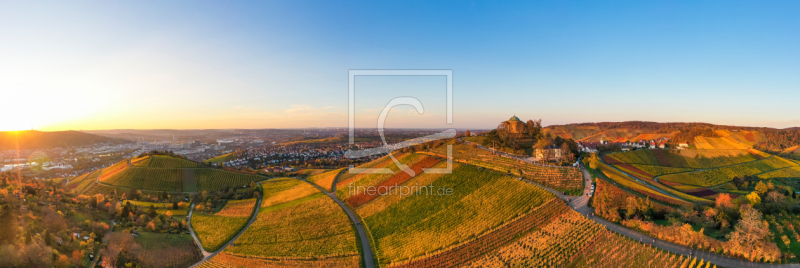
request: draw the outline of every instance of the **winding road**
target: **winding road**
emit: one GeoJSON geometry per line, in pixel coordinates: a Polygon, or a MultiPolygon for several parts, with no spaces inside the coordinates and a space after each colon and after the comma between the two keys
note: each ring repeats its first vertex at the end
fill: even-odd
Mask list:
{"type": "MultiPolygon", "coordinates": [[[[362,256],[366,268],[375,268],[374,257],[369,238],[363,225],[355,213],[340,200],[336,195],[336,186],[339,176],[343,173],[339,173],[333,181],[332,192],[328,192],[319,186],[304,179],[300,181],[308,183],[324,193],[339,205],[345,212],[356,227],[362,246],[363,256],[362,256]]],[[[342,172],[346,172],[346,168],[345,170],[342,172]]]]}

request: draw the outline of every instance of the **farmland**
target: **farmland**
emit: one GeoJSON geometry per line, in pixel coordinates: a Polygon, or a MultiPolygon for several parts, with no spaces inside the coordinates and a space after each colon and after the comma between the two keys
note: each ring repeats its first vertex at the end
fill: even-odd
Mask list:
{"type": "Polygon", "coordinates": [[[70,189],[80,193],[84,192],[91,184],[95,182],[97,177],[100,173],[100,170],[98,170],[93,172],[87,173],[70,180],[66,187],[68,189],[70,189]]]}
{"type": "Polygon", "coordinates": [[[747,150],[658,150],[638,150],[607,155],[605,159],[607,163],[611,164],[620,163],[680,168],[703,169],[713,168],[749,162],[758,160],[763,157],[754,154],[747,150]]]}
{"type": "Polygon", "coordinates": [[[331,261],[344,261],[349,267],[358,266],[360,257],[356,248],[356,237],[355,230],[344,212],[333,200],[326,196],[319,194],[311,197],[292,200],[299,201],[270,206],[261,209],[255,222],[235,241],[235,245],[226,248],[225,252],[232,255],[251,258],[267,258],[273,261],[301,263],[312,260],[324,263],[331,261]]]}
{"type": "Polygon", "coordinates": [[[287,178],[283,178],[277,179],[270,180],[262,184],[264,191],[264,196],[261,207],[264,208],[282,204],[295,200],[314,195],[315,194],[322,194],[314,186],[295,179],[287,178]]]}
{"type": "Polygon", "coordinates": [[[721,184],[730,181],[735,177],[755,175],[789,167],[796,167],[797,164],[779,157],[772,157],[752,162],[695,172],[674,174],[662,176],[659,180],[674,182],[684,184],[700,186],[712,186],[721,184]]]}
{"type": "Polygon", "coordinates": [[[182,191],[183,183],[183,169],[161,169],[139,168],[127,167],[117,170],[111,170],[110,174],[106,174],[105,169],[99,181],[112,185],[118,186],[141,189],[161,191],[174,191],[178,192],[182,191]]]}
{"type": "Polygon", "coordinates": [[[229,201],[222,210],[214,214],[194,213],[191,220],[192,226],[203,246],[207,251],[212,252],[217,250],[228,241],[245,226],[254,211],[258,199],[241,200],[229,201]]]}
{"type": "Polygon", "coordinates": [[[340,169],[331,170],[320,174],[310,176],[306,180],[317,185],[330,192],[332,189],[333,184],[336,177],[346,169],[342,168],[340,169]]]}
{"type": "Polygon", "coordinates": [[[555,217],[551,222],[516,241],[469,263],[466,267],[638,267],[667,267],[678,266],[687,260],[678,256],[660,251],[636,242],[616,234],[610,233],[601,225],[587,219],[575,211],[569,211],[555,217]]]}
{"type": "MultiPolygon", "coordinates": [[[[598,170],[608,179],[623,187],[647,197],[662,202],[675,205],[685,205],[689,202],[671,197],[653,189],[648,186],[635,181],[624,174],[613,168],[601,163],[598,170]]],[[[682,195],[676,191],[670,193],[688,201],[708,201],[684,194],[682,195]]]]}
{"type": "Polygon", "coordinates": [[[140,246],[142,250],[135,252],[141,262],[141,267],[164,267],[175,268],[188,267],[202,259],[202,255],[196,246],[191,236],[178,236],[169,234],[147,233],[142,233],[135,240],[140,246]]]}
{"type": "Polygon", "coordinates": [[[222,155],[203,161],[206,163],[217,163],[226,162],[231,160],[236,159],[236,157],[235,153],[230,153],[222,155]]]}
{"type": "MultiPolygon", "coordinates": [[[[375,173],[347,174],[351,176],[341,176],[337,185],[337,196],[342,200],[346,200],[356,195],[363,194],[359,191],[365,189],[360,187],[376,186],[401,172],[399,168],[389,157],[376,160],[378,164],[369,168],[387,168],[391,169],[393,173],[383,174],[385,173],[375,173]]],[[[422,154],[400,154],[397,157],[400,162],[407,165],[412,166],[418,162],[430,157],[422,154]]]]}
{"type": "Polygon", "coordinates": [[[215,190],[220,189],[226,186],[233,187],[247,185],[254,181],[256,182],[268,179],[263,176],[241,173],[216,169],[204,168],[202,169],[194,169],[195,179],[197,183],[197,191],[215,190]]]}
{"type": "MultiPolygon", "coordinates": [[[[570,167],[547,167],[525,163],[518,160],[500,156],[478,148],[474,148],[464,143],[457,143],[452,146],[453,157],[454,161],[510,173],[516,176],[519,176],[559,191],[578,192],[583,188],[582,180],[582,176],[578,168],[570,167]]],[[[431,154],[446,158],[447,152],[447,146],[441,146],[432,150],[431,154]]]]}
{"type": "MultiPolygon", "coordinates": [[[[482,170],[472,166],[461,165],[450,174],[437,175],[432,183],[434,189],[429,192],[428,188],[418,190],[417,194],[408,195],[387,206],[364,219],[374,241],[377,258],[381,265],[410,261],[415,263],[424,257],[427,253],[444,251],[486,235],[518,218],[526,215],[542,204],[554,199],[553,195],[540,188],[492,170],[482,170]],[[452,189],[452,195],[431,195],[437,189],[452,189]]],[[[377,202],[385,198],[394,198],[393,195],[384,195],[371,202],[377,202]]],[[[417,185],[414,181],[410,181],[405,185],[417,185]]]]}

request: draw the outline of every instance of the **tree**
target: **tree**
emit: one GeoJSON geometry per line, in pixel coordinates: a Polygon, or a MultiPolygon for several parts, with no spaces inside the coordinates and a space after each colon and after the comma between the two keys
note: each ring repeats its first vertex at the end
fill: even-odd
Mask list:
{"type": "Polygon", "coordinates": [[[90,206],[94,209],[98,208],[97,207],[97,198],[92,196],[91,198],[90,196],[90,206]]]}
{"type": "Polygon", "coordinates": [[[740,254],[749,259],[754,260],[763,258],[766,261],[772,261],[780,257],[780,251],[774,243],[769,242],[770,231],[768,223],[762,219],[761,213],[749,205],[742,205],[740,208],[741,219],[737,224],[734,231],[726,236],[730,239],[726,244],[726,248],[730,251],[736,254],[740,254]]]}
{"type": "Polygon", "coordinates": [[[44,240],[46,245],[48,246],[52,246],[52,240],[51,235],[49,229],[47,229],[44,235],[44,240]]]}
{"type": "Polygon", "coordinates": [[[765,184],[761,181],[759,181],[756,186],[755,189],[759,194],[763,194],[767,193],[769,189],[768,188],[766,184],[765,184]]]}
{"type": "Polygon", "coordinates": [[[716,206],[720,208],[732,208],[733,206],[732,200],[729,194],[725,193],[722,193],[717,197],[716,202],[716,206]]]}
{"type": "Polygon", "coordinates": [[[465,131],[465,136],[467,137],[471,136],[471,132],[468,130],[465,131]]]}
{"type": "Polygon", "coordinates": [[[761,199],[757,191],[753,191],[755,192],[752,192],[746,196],[748,200],[749,200],[751,204],[756,205],[754,204],[759,204],[761,201],[761,199]]]}
{"type": "Polygon", "coordinates": [[[16,237],[17,224],[17,220],[14,214],[15,210],[8,205],[4,205],[2,208],[2,213],[0,213],[0,226],[3,226],[0,229],[0,244],[11,244],[15,243],[16,237]]]}
{"type": "Polygon", "coordinates": [[[172,209],[174,210],[178,210],[179,209],[178,202],[176,201],[174,201],[172,205],[172,209]]]}
{"type": "Polygon", "coordinates": [[[599,168],[601,162],[599,156],[595,153],[594,153],[590,156],[589,160],[589,164],[590,168],[595,169],[599,168]]]}
{"type": "Polygon", "coordinates": [[[149,209],[149,213],[147,214],[151,217],[149,218],[154,218],[158,216],[156,209],[154,206],[155,205],[151,205],[149,209]]]}
{"type": "Polygon", "coordinates": [[[32,237],[30,231],[27,231],[26,233],[25,240],[25,244],[30,244],[32,241],[32,237]]]}

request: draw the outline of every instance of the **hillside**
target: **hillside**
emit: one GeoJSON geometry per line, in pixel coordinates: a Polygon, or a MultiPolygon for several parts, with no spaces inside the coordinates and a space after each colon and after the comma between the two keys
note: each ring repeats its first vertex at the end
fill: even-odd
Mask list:
{"type": "Polygon", "coordinates": [[[99,180],[101,186],[111,187],[132,188],[143,190],[156,191],[185,192],[192,192],[221,189],[225,187],[234,187],[248,185],[251,181],[263,181],[267,177],[228,171],[212,168],[203,167],[196,163],[185,159],[161,155],[154,155],[133,158],[124,160],[102,170],[99,180]]]}
{"type": "Polygon", "coordinates": [[[77,131],[68,131],[46,132],[30,130],[24,131],[6,131],[0,132],[0,150],[17,150],[15,149],[26,150],[45,149],[61,147],[85,146],[100,143],[110,143],[119,144],[129,142],[124,140],[105,137],[77,131]]]}

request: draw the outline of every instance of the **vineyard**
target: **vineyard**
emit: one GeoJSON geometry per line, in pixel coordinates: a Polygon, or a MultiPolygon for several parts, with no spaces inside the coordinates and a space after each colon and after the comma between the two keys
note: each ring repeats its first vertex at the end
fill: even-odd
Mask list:
{"type": "MultiPolygon", "coordinates": [[[[497,155],[481,149],[473,148],[465,143],[454,144],[452,149],[454,161],[510,173],[516,176],[520,176],[543,185],[560,191],[579,190],[583,189],[583,178],[579,169],[572,167],[549,167],[536,165],[497,155]]],[[[445,145],[434,149],[432,154],[441,157],[446,157],[447,153],[445,145]]]]}
{"type": "Polygon", "coordinates": [[[755,175],[789,167],[797,167],[796,163],[777,157],[773,157],[742,164],[695,172],[674,174],[662,176],[659,180],[674,182],[684,184],[700,186],[712,186],[721,184],[730,181],[735,177],[755,175]]]}
{"type": "Polygon", "coordinates": [[[276,179],[270,180],[262,184],[264,191],[264,196],[261,207],[264,208],[287,203],[296,200],[315,195],[316,194],[321,194],[318,189],[311,185],[295,179],[287,178],[283,178],[281,179],[276,179]]]}
{"type": "Polygon", "coordinates": [[[345,170],[345,168],[338,169],[332,170],[319,174],[308,177],[306,180],[317,185],[329,192],[333,190],[332,189],[333,183],[337,176],[345,170]]]}
{"type": "Polygon", "coordinates": [[[274,209],[267,208],[258,213],[257,219],[235,242],[235,244],[226,248],[225,253],[243,256],[267,258],[274,260],[284,260],[288,261],[318,259],[322,261],[329,259],[345,258],[352,261],[350,266],[358,266],[358,252],[356,248],[356,234],[352,224],[342,209],[329,197],[322,195],[316,195],[317,197],[287,206],[279,206],[274,209]]]}
{"type": "Polygon", "coordinates": [[[227,154],[226,154],[209,159],[205,160],[204,163],[218,163],[225,162],[236,159],[235,153],[229,153],[227,154]]]}
{"type": "MultiPolygon", "coordinates": [[[[337,197],[341,200],[345,200],[349,199],[355,195],[361,194],[360,190],[364,190],[370,186],[376,186],[385,181],[400,173],[404,173],[399,168],[389,157],[376,160],[378,164],[370,167],[371,168],[390,168],[393,172],[388,174],[382,173],[368,173],[356,174],[353,176],[342,176],[337,185],[337,197]]],[[[428,158],[426,155],[413,153],[415,154],[401,154],[397,156],[398,161],[403,164],[411,166],[415,165],[418,162],[428,158]]]]}
{"type": "MultiPolygon", "coordinates": [[[[671,197],[653,189],[648,186],[632,180],[627,176],[615,169],[601,163],[599,166],[599,171],[609,179],[618,185],[655,200],[666,203],[676,205],[687,205],[691,203],[671,197]]],[[[709,201],[707,200],[698,198],[690,195],[684,194],[675,191],[670,193],[686,200],[693,201],[709,201]]],[[[658,184],[654,184],[652,185],[659,186],[658,184]]]]}
{"type": "Polygon", "coordinates": [[[477,238],[447,247],[435,254],[426,254],[424,258],[394,263],[389,266],[394,268],[401,267],[416,268],[421,267],[426,268],[453,267],[466,262],[474,258],[479,257],[492,251],[516,238],[520,235],[548,224],[560,215],[569,211],[569,207],[562,203],[560,200],[553,198],[544,203],[533,211],[490,231],[486,234],[477,238]]]}
{"type": "Polygon", "coordinates": [[[243,200],[229,201],[222,210],[214,214],[194,213],[191,220],[192,227],[205,250],[212,252],[220,248],[238,233],[246,224],[254,211],[258,199],[247,199],[243,200]]]}
{"type": "MultiPolygon", "coordinates": [[[[392,176],[376,185],[377,189],[391,189],[390,187],[401,185],[412,178],[407,172],[397,172],[392,176]]],[[[379,196],[380,192],[376,191],[371,194],[365,191],[357,194],[344,201],[350,206],[356,208],[363,205],[379,196]]],[[[415,175],[423,173],[424,169],[430,168],[440,162],[440,160],[433,157],[425,156],[417,162],[409,166],[413,170],[415,175]]]]}
{"type": "Polygon", "coordinates": [[[354,256],[334,258],[316,259],[268,259],[249,256],[242,256],[222,252],[197,267],[200,268],[219,268],[242,267],[259,267],[282,268],[322,268],[345,267],[357,267],[359,262],[359,256],[354,256]]]}
{"type": "Polygon", "coordinates": [[[161,234],[144,232],[134,239],[140,245],[142,250],[134,252],[141,261],[141,267],[154,267],[177,268],[188,267],[202,259],[202,255],[196,246],[191,236],[178,236],[170,234],[161,234]]]}
{"type": "MultiPolygon", "coordinates": [[[[442,174],[426,188],[417,188],[416,193],[405,197],[364,219],[372,235],[378,261],[382,265],[418,259],[432,252],[438,252],[486,235],[517,218],[527,215],[535,208],[555,197],[545,190],[525,182],[511,178],[500,172],[462,165],[449,174],[442,174]],[[451,194],[439,194],[440,189],[451,189],[451,194]]],[[[394,198],[394,195],[383,195],[372,202],[378,202],[385,198],[394,198]]],[[[405,185],[419,185],[415,182],[411,181],[405,185]]]]}
{"type": "MultiPolygon", "coordinates": [[[[363,218],[369,217],[389,207],[398,203],[403,199],[415,193],[410,193],[406,194],[400,193],[402,194],[385,195],[375,199],[355,209],[355,212],[363,218]]],[[[402,185],[407,186],[412,186],[429,185],[443,176],[445,174],[426,173],[419,174],[402,185]]],[[[432,168],[446,168],[446,163],[442,161],[432,168]]],[[[455,170],[459,168],[462,164],[454,163],[452,168],[455,170]]]]}
{"type": "Polygon", "coordinates": [[[97,177],[100,173],[100,170],[96,170],[98,171],[91,172],[77,177],[69,181],[69,182],[66,186],[67,189],[73,190],[78,193],[82,193],[96,181],[97,177]]]}
{"type": "Polygon", "coordinates": [[[189,208],[188,202],[184,205],[178,209],[173,209],[172,203],[162,203],[148,202],[132,200],[126,200],[122,202],[129,202],[130,204],[140,208],[145,211],[150,208],[151,205],[156,208],[157,213],[165,215],[168,210],[174,217],[178,217],[187,216],[189,208]]]}
{"type": "Polygon", "coordinates": [[[733,165],[754,161],[764,158],[759,151],[739,150],[665,150],[658,149],[654,150],[639,150],[606,155],[604,159],[608,164],[619,164],[617,163],[644,165],[679,168],[704,169],[733,165]]]}
{"type": "Polygon", "coordinates": [[[800,178],[800,167],[792,167],[790,168],[785,168],[765,173],[758,175],[758,177],[763,179],[782,178],[800,178]]]}
{"type": "Polygon", "coordinates": [[[569,211],[555,217],[550,223],[514,242],[473,261],[464,267],[591,267],[688,267],[703,268],[706,264],[677,255],[662,251],[609,232],[601,225],[587,219],[575,211],[569,211]]]}
{"type": "Polygon", "coordinates": [[[111,185],[131,188],[161,191],[172,191],[181,192],[183,185],[183,178],[182,169],[160,169],[140,168],[128,167],[117,170],[110,170],[109,174],[106,173],[112,166],[103,171],[100,181],[111,185]]]}
{"type": "Polygon", "coordinates": [[[248,185],[252,182],[258,182],[267,179],[266,177],[262,176],[228,171],[216,169],[205,168],[201,169],[194,169],[195,179],[197,183],[197,191],[218,190],[226,186],[233,187],[248,185]]]}
{"type": "Polygon", "coordinates": [[[154,156],[149,156],[150,159],[148,167],[155,168],[196,168],[201,167],[200,165],[191,161],[179,158],[172,157],[168,156],[156,155],[152,155],[154,156]]]}

